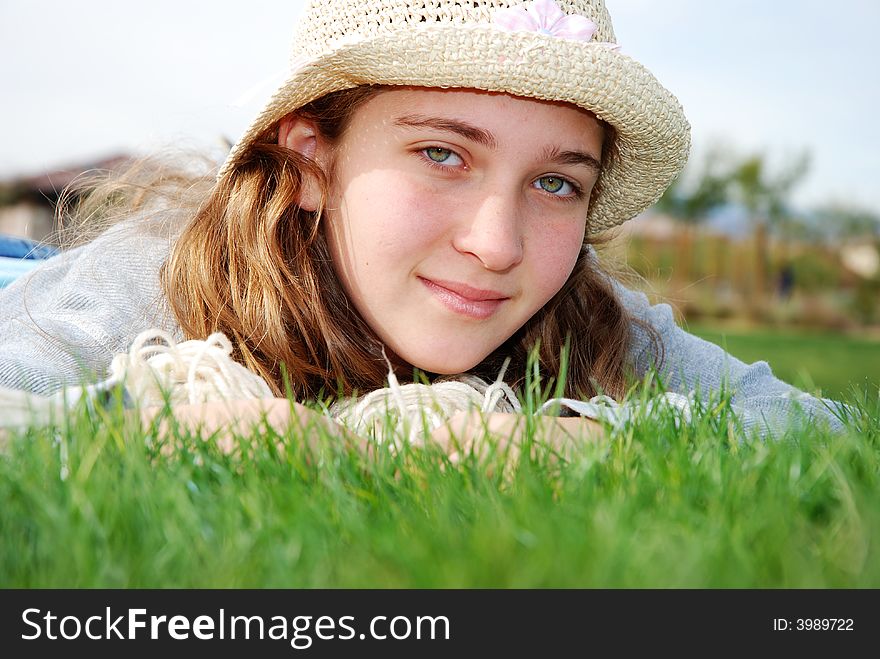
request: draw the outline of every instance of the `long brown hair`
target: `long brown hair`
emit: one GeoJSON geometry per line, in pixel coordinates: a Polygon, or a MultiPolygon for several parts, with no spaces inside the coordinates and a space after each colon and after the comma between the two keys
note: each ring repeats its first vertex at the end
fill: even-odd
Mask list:
{"type": "MultiPolygon", "coordinates": [[[[277,134],[270,131],[242,154],[213,190],[179,237],[161,273],[162,285],[171,309],[187,338],[203,338],[213,332],[222,331],[234,342],[236,359],[264,378],[278,395],[290,394],[299,400],[373,390],[385,386],[387,369],[380,340],[350,304],[334,272],[321,223],[321,210],[306,213],[296,203],[306,174],[316,177],[326,198],[331,172],[323,172],[313,161],[277,144],[277,134]]],[[[473,372],[492,380],[505,357],[511,356],[510,379],[515,386],[524,380],[528,354],[536,345],[543,378],[559,373],[561,348],[570,339],[569,362],[565,394],[574,397],[592,396],[600,390],[619,399],[625,391],[632,322],[586,245],[596,241],[588,238],[571,276],[556,296],[473,372]]],[[[332,145],[342,136],[355,109],[382,89],[368,86],[329,94],[297,112],[315,121],[322,136],[332,145]]],[[[602,160],[613,158],[615,137],[608,127],[602,160]]]]}

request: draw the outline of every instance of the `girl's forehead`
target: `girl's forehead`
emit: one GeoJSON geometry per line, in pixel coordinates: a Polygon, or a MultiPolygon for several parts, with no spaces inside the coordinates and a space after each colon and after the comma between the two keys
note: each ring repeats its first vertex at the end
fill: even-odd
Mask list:
{"type": "MultiPolygon", "coordinates": [[[[355,113],[368,122],[379,122],[384,125],[393,124],[401,119],[440,117],[457,118],[479,126],[501,130],[506,126],[529,132],[566,131],[603,134],[600,123],[590,111],[566,102],[549,101],[513,95],[505,92],[493,92],[475,89],[452,89],[409,87],[390,87],[380,91],[355,113]]],[[[411,125],[418,122],[408,121],[403,125],[411,125]]]]}
{"type": "Polygon", "coordinates": [[[470,108],[478,109],[500,106],[530,108],[564,108],[592,115],[589,111],[567,102],[551,101],[516,95],[506,92],[467,88],[441,88],[401,86],[382,88],[375,98],[384,97],[385,103],[403,105],[415,103],[425,103],[466,110],[470,108]]]}

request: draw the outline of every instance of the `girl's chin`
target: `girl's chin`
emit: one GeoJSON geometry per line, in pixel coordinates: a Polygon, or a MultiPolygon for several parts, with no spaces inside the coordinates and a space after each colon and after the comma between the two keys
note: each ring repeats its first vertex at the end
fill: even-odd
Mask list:
{"type": "Polygon", "coordinates": [[[455,375],[468,372],[480,363],[478,362],[468,363],[468,366],[463,366],[459,368],[454,367],[447,364],[443,364],[438,366],[431,363],[421,365],[415,364],[413,366],[423,372],[440,376],[441,375],[455,375]]]}
{"type": "Polygon", "coordinates": [[[502,344],[491,341],[477,333],[452,329],[448,332],[431,332],[430,326],[422,325],[417,332],[413,332],[406,336],[398,336],[401,341],[385,348],[393,348],[393,352],[401,362],[424,372],[440,375],[454,375],[469,372],[478,366],[502,344]]]}
{"type": "Polygon", "coordinates": [[[489,353],[479,355],[457,356],[450,358],[439,349],[427,358],[424,354],[416,356],[414,360],[407,360],[412,366],[424,372],[439,375],[454,375],[467,372],[471,370],[481,363],[489,353]],[[442,360],[437,358],[442,356],[442,360]]]}

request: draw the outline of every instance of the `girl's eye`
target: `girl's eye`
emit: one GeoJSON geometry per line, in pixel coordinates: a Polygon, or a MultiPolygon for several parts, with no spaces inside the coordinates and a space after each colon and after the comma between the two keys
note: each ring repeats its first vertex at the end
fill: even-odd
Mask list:
{"type": "Polygon", "coordinates": [[[445,162],[452,154],[451,150],[438,147],[432,147],[425,149],[425,152],[432,161],[440,163],[445,162]]]}
{"type": "Polygon", "coordinates": [[[463,164],[462,158],[450,149],[441,147],[429,147],[421,150],[432,163],[441,164],[447,166],[458,166],[463,164]]]}
{"type": "Polygon", "coordinates": [[[539,178],[534,182],[533,186],[551,194],[564,197],[576,195],[579,191],[572,183],[565,179],[558,176],[545,176],[539,178]]]}

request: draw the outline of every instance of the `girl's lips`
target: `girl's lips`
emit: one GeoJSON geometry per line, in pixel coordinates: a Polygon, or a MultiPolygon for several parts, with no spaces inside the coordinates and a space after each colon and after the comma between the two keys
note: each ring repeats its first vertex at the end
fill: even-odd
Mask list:
{"type": "Polygon", "coordinates": [[[438,280],[432,280],[420,277],[419,279],[443,305],[455,313],[476,319],[485,319],[491,316],[509,297],[500,292],[482,289],[477,289],[461,283],[438,280]]]}

